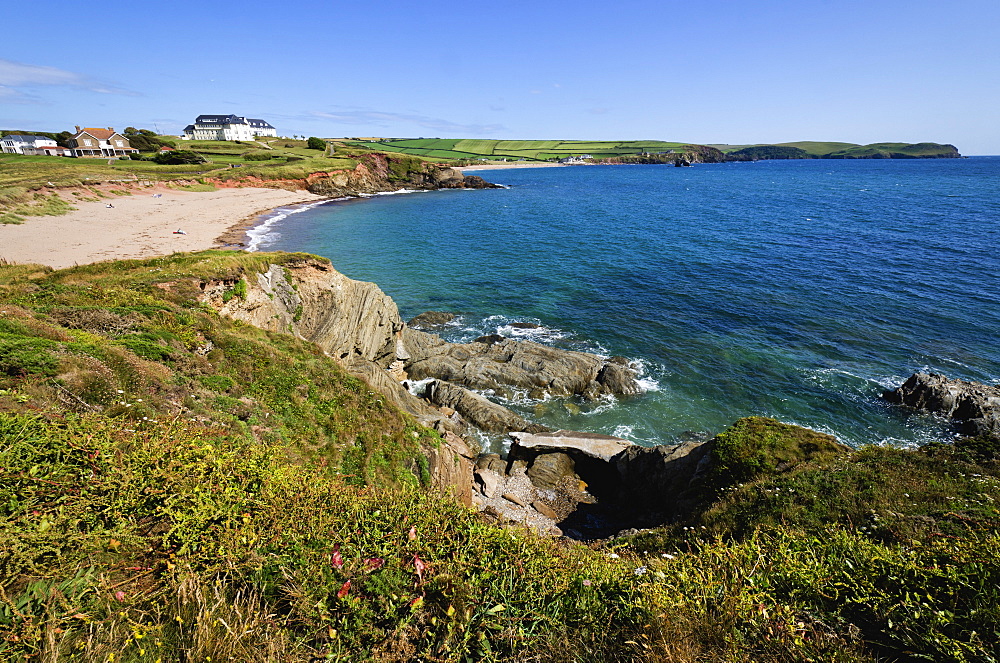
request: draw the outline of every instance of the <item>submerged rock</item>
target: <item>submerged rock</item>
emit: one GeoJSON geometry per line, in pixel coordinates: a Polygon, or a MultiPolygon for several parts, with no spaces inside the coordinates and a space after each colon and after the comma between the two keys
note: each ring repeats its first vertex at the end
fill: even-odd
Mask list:
{"type": "Polygon", "coordinates": [[[882,397],[889,402],[943,415],[953,420],[959,432],[970,436],[987,435],[1000,435],[1000,388],[975,382],[949,378],[940,374],[919,372],[914,374],[896,389],[883,392],[882,397]]]}
{"type": "Polygon", "coordinates": [[[407,322],[408,326],[418,328],[429,328],[438,327],[452,321],[456,318],[455,314],[447,312],[435,311],[427,311],[416,316],[407,322]]]}

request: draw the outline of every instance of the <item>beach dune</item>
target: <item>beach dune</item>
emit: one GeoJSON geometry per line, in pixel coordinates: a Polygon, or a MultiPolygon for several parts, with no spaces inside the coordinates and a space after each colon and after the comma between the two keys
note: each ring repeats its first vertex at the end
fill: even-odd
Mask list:
{"type": "Polygon", "coordinates": [[[321,200],[321,196],[302,191],[260,188],[237,188],[203,192],[195,192],[157,187],[95,202],[74,202],[76,210],[61,216],[27,217],[22,225],[0,225],[0,259],[13,263],[36,263],[58,268],[115,259],[148,257],[213,248],[222,245],[221,237],[233,227],[248,223],[258,215],[276,207],[321,200]]]}

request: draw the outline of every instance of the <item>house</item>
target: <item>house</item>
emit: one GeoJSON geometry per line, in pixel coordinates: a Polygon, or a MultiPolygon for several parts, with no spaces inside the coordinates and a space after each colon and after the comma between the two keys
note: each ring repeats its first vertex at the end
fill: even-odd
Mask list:
{"type": "Polygon", "coordinates": [[[34,154],[34,149],[45,146],[49,146],[53,147],[57,145],[56,141],[43,136],[31,135],[8,135],[0,139],[0,146],[4,153],[21,154],[29,154],[25,150],[31,150],[30,154],[34,154]]]}
{"type": "Polygon", "coordinates": [[[138,152],[138,150],[131,147],[127,139],[113,130],[113,126],[105,129],[97,128],[81,128],[76,126],[76,132],[68,141],[73,157],[100,158],[123,156],[138,152]]]}
{"type": "Polygon", "coordinates": [[[64,156],[68,157],[73,156],[71,149],[56,145],[44,145],[32,148],[25,148],[24,154],[28,155],[47,156],[64,156]]]}
{"type": "Polygon", "coordinates": [[[196,118],[195,123],[186,127],[183,132],[183,139],[237,141],[241,140],[252,141],[258,136],[268,136],[277,137],[277,130],[263,119],[251,119],[230,114],[231,115],[200,115],[196,118]]]}

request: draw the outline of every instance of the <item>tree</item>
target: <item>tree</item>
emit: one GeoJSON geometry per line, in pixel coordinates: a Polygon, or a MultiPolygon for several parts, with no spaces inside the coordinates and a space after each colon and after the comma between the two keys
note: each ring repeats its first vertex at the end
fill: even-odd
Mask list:
{"type": "Polygon", "coordinates": [[[307,148],[309,149],[322,150],[326,150],[326,142],[320,138],[316,137],[308,137],[307,148]]]}

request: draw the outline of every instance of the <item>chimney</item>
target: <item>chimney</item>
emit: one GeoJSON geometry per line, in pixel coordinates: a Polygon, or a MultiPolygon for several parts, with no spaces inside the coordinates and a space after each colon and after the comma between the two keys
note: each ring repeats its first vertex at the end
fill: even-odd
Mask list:
{"type": "Polygon", "coordinates": [[[81,130],[79,125],[75,125],[75,129],[78,134],[80,131],[81,130]]]}
{"type": "Polygon", "coordinates": [[[108,127],[108,130],[114,132],[114,131],[113,127],[108,127]]]}

